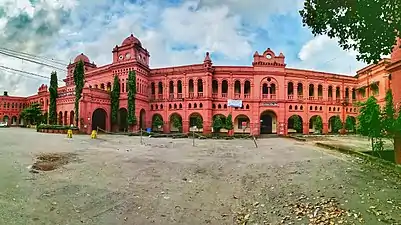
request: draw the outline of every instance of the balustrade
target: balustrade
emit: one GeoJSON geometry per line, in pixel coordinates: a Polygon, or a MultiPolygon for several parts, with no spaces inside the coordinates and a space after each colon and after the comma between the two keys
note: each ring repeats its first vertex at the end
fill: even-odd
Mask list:
{"type": "Polygon", "coordinates": [[[189,92],[189,98],[194,98],[194,93],[193,92],[189,92]]]}
{"type": "Polygon", "coordinates": [[[276,98],[276,94],[271,94],[270,97],[270,99],[275,100],[276,98]]]}
{"type": "Polygon", "coordinates": [[[268,94],[262,94],[262,98],[265,99],[267,99],[268,98],[268,94]]]}
{"type": "Polygon", "coordinates": [[[217,98],[218,97],[218,93],[212,93],[212,98],[217,98]]]}
{"type": "Polygon", "coordinates": [[[183,97],[182,93],[178,93],[177,96],[178,99],[182,99],[183,97]]]}
{"type": "Polygon", "coordinates": [[[297,98],[299,100],[303,100],[303,95],[298,95],[297,98]]]}
{"type": "Polygon", "coordinates": [[[222,98],[227,98],[227,95],[229,94],[225,93],[222,93],[222,98]]]}
{"type": "Polygon", "coordinates": [[[171,100],[174,99],[174,93],[170,93],[169,96],[170,101],[171,100]]]}
{"type": "Polygon", "coordinates": [[[163,99],[163,94],[158,94],[158,99],[161,100],[163,99]]]}
{"type": "Polygon", "coordinates": [[[316,98],[313,96],[309,96],[308,99],[312,101],[316,98]]]}
{"type": "Polygon", "coordinates": [[[244,94],[244,98],[247,99],[251,98],[250,97],[250,94],[248,93],[246,94],[244,94]]]}
{"type": "Polygon", "coordinates": [[[203,92],[198,92],[198,97],[203,97],[203,92]]]}
{"type": "Polygon", "coordinates": [[[289,94],[291,95],[288,95],[288,99],[290,100],[294,99],[294,95],[293,94],[289,94]]]}
{"type": "Polygon", "coordinates": [[[235,99],[240,99],[241,95],[240,93],[235,93],[234,96],[235,99]]]}

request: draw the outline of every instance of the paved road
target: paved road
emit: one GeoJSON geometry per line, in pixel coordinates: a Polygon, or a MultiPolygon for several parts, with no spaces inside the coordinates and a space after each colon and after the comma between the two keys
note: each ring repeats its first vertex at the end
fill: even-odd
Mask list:
{"type": "Polygon", "coordinates": [[[245,220],[250,224],[279,224],[283,220],[285,224],[309,224],[308,214],[316,214],[315,219],[323,219],[320,214],[347,211],[341,216],[343,224],[358,224],[359,219],[364,224],[387,224],[383,220],[389,220],[391,224],[401,224],[400,211],[399,179],[389,175],[390,171],[383,171],[368,165],[355,158],[323,150],[307,144],[288,139],[274,138],[258,140],[259,148],[254,148],[252,140],[196,140],[196,147],[192,147],[192,141],[187,139],[162,139],[144,138],[145,145],[140,145],[139,137],[112,136],[100,135],[98,139],[92,141],[88,135],[76,135],[70,140],[63,135],[38,133],[29,129],[10,128],[0,130],[1,145],[0,150],[0,223],[9,225],[16,224],[52,224],[94,224],[98,225],[123,224],[156,224],[160,225],[177,224],[228,224],[242,224],[245,220]],[[77,154],[79,159],[51,172],[30,173],[28,168],[40,152],[49,152],[53,153],[68,152],[77,154]],[[331,212],[329,207],[336,208],[336,212],[331,212]]]}

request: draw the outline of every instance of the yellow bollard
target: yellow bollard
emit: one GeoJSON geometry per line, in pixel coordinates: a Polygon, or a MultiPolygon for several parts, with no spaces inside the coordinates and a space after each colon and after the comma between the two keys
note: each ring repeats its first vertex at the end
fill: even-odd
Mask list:
{"type": "Polygon", "coordinates": [[[72,138],[72,131],[70,128],[67,132],[67,138],[72,138]]]}
{"type": "Polygon", "coordinates": [[[96,130],[92,130],[91,137],[91,139],[96,139],[97,138],[97,134],[96,130]]]}

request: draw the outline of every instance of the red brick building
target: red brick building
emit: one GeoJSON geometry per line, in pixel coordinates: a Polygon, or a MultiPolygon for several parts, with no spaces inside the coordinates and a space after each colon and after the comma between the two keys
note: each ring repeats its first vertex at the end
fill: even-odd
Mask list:
{"type": "MultiPolygon", "coordinates": [[[[375,65],[371,65],[358,71],[356,76],[351,76],[290,68],[286,66],[284,53],[275,53],[270,48],[261,53],[255,52],[251,66],[222,66],[214,65],[211,56],[207,52],[203,62],[191,65],[153,69],[149,67],[150,54],[136,37],[132,35],[123,41],[121,45],[117,45],[112,49],[113,60],[110,64],[98,67],[83,54],[78,55],[67,68],[68,72],[65,79],[66,86],[59,88],[59,97],[57,101],[57,107],[59,124],[69,125],[73,123],[74,113],[74,92],[73,69],[81,59],[85,66],[85,86],[80,104],[80,126],[83,132],[89,132],[97,127],[107,130],[111,130],[110,116],[111,110],[109,93],[115,74],[119,77],[121,84],[119,119],[119,129],[127,128],[126,120],[127,110],[127,80],[130,69],[136,71],[137,81],[136,107],[135,112],[138,119],[138,127],[159,129],[151,126],[156,115],[163,119],[162,131],[167,133],[178,131],[171,122],[172,115],[176,115],[182,119],[182,132],[191,131],[196,116],[201,116],[203,121],[203,133],[211,133],[213,117],[217,115],[223,116],[232,115],[234,124],[234,132],[257,135],[262,133],[283,134],[294,133],[292,116],[297,115],[302,121],[304,134],[314,131],[313,118],[320,116],[323,122],[323,133],[331,132],[330,119],[337,114],[344,122],[347,116],[357,117],[357,108],[354,103],[365,99],[370,95],[374,95],[382,102],[388,88],[401,87],[401,83],[391,78],[401,71],[396,61],[397,57],[401,59],[401,53],[395,51],[392,59],[384,59],[375,65]]],[[[20,97],[0,96],[0,120],[7,121],[11,125],[17,125],[24,122],[19,119],[19,114],[23,107],[35,101],[43,106],[43,111],[47,112],[49,104],[49,93],[46,85],[41,85],[37,94],[29,97],[20,97]]],[[[396,95],[396,99],[401,100],[401,96],[396,95]]]]}

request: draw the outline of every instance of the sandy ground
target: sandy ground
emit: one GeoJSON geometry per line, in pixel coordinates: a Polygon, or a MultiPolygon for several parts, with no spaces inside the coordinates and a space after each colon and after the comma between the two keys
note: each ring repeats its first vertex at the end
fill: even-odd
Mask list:
{"type": "Polygon", "coordinates": [[[236,224],[309,224],[308,216],[299,211],[306,207],[316,217],[335,208],[335,214],[346,210],[336,224],[401,224],[401,211],[400,178],[391,171],[384,171],[359,159],[318,148],[307,143],[297,142],[291,139],[271,138],[258,140],[259,148],[255,148],[252,140],[197,140],[194,148],[190,139],[162,139],[144,138],[144,145],[140,145],[140,137],[113,136],[101,135],[93,141],[88,135],[76,135],[70,140],[63,135],[38,133],[28,129],[0,129],[0,224],[37,225],[67,225],[89,224],[104,225],[123,224],[142,225],[153,224],[162,225],[177,224],[190,225],[213,224],[217,225],[236,224]],[[63,152],[76,153],[77,157],[74,161],[54,171],[35,173],[30,173],[28,168],[40,152],[63,152]],[[338,206],[327,206],[320,202],[338,201],[338,206]]]}

